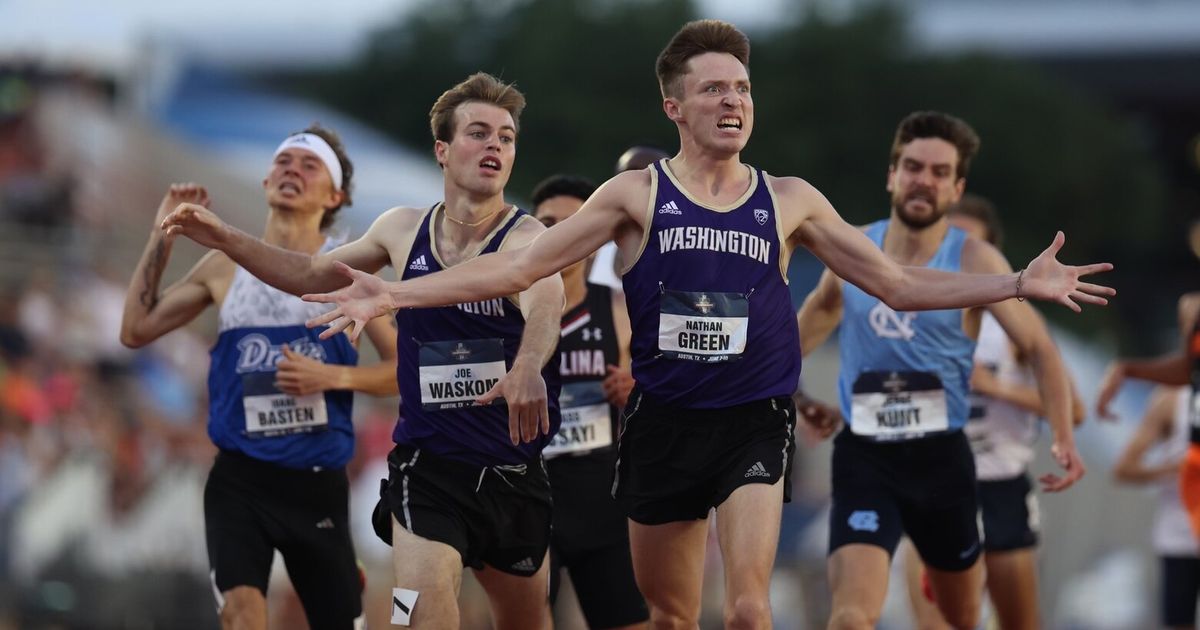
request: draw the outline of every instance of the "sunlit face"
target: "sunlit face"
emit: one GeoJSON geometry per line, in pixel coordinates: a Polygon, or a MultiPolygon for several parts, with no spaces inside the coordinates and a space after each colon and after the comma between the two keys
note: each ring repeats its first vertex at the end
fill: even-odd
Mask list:
{"type": "Polygon", "coordinates": [[[691,58],[688,62],[688,71],[681,78],[681,97],[666,97],[663,107],[669,118],[681,124],[697,145],[719,152],[734,154],[739,153],[747,143],[753,127],[753,106],[750,83],[746,67],[731,54],[710,52],[691,58]]]}
{"type": "Polygon", "coordinates": [[[963,230],[970,236],[983,241],[988,241],[987,235],[988,230],[987,225],[979,219],[971,216],[960,214],[950,214],[947,219],[951,226],[957,227],[963,230]]]}
{"type": "MultiPolygon", "coordinates": [[[[534,209],[534,216],[548,228],[553,226],[573,216],[582,206],[585,201],[570,195],[558,195],[544,200],[534,209]]],[[[587,259],[585,258],[563,271],[568,273],[586,264],[587,259]]]]}
{"type": "Polygon", "coordinates": [[[954,145],[939,138],[918,138],[903,146],[896,164],[889,167],[887,189],[891,194],[892,208],[897,217],[907,225],[915,229],[921,229],[934,224],[944,216],[948,207],[960,199],[965,187],[965,179],[957,178],[958,152],[954,145]]]}
{"type": "Polygon", "coordinates": [[[512,116],[507,110],[491,104],[475,101],[459,105],[454,112],[455,121],[454,134],[450,142],[435,141],[435,153],[438,161],[444,168],[446,177],[463,190],[482,196],[500,195],[508,181],[515,158],[516,130],[512,116]]]}
{"type": "Polygon", "coordinates": [[[295,210],[308,209],[322,212],[336,207],[341,203],[342,193],[335,188],[328,169],[315,153],[302,148],[293,147],[284,150],[277,155],[267,176],[263,181],[263,185],[269,206],[295,210]]]}

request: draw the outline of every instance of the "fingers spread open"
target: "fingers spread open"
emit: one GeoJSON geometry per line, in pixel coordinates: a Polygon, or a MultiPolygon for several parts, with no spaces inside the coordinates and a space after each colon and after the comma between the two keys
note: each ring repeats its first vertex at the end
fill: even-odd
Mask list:
{"type": "MultiPolygon", "coordinates": [[[[342,316],[341,308],[339,307],[307,320],[305,324],[307,328],[312,328],[329,323],[342,316]]],[[[319,299],[314,299],[324,297],[324,295],[305,295],[301,299],[314,302],[326,302],[329,300],[319,299]]]]}

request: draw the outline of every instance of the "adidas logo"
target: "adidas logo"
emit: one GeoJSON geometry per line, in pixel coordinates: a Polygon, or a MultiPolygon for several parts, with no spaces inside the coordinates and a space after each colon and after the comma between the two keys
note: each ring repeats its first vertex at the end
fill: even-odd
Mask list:
{"type": "Polygon", "coordinates": [[[536,572],[537,569],[531,557],[528,557],[510,566],[512,570],[527,572],[536,572]]]}
{"type": "Polygon", "coordinates": [[[411,262],[408,268],[411,270],[424,271],[429,271],[429,268],[424,253],[417,258],[411,262]]]}
{"type": "Polygon", "coordinates": [[[754,477],[770,477],[770,475],[763,465],[761,461],[754,463],[744,476],[745,478],[754,477]]]}
{"type": "Polygon", "coordinates": [[[317,523],[316,526],[319,529],[330,529],[334,528],[334,523],[330,517],[327,517],[317,523]]]}
{"type": "Polygon", "coordinates": [[[682,215],[682,212],[674,201],[669,201],[661,206],[658,211],[659,214],[667,214],[682,215]]]}

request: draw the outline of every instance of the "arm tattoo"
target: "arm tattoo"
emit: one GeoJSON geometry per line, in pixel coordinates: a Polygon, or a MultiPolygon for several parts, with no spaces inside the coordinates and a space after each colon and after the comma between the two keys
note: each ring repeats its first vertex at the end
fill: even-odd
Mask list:
{"type": "Polygon", "coordinates": [[[149,310],[153,309],[159,301],[158,288],[162,273],[165,267],[167,258],[167,249],[165,239],[159,239],[143,272],[144,289],[139,296],[140,303],[149,310]]]}

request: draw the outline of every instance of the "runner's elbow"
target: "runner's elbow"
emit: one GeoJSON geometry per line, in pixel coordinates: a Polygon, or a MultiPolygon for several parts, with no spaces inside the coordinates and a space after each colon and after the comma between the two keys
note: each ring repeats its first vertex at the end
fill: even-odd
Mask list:
{"type": "Polygon", "coordinates": [[[509,273],[505,276],[511,284],[508,288],[510,294],[522,292],[528,289],[535,283],[548,275],[548,274],[541,273],[537,265],[527,257],[523,256],[513,259],[512,265],[509,265],[509,273]]]}
{"type": "Polygon", "coordinates": [[[864,291],[881,300],[891,309],[898,312],[916,310],[920,307],[913,298],[913,293],[909,285],[908,278],[902,273],[893,275],[889,274],[872,279],[869,286],[862,287],[864,291]]]}
{"type": "Polygon", "coordinates": [[[119,338],[122,345],[132,349],[138,349],[150,343],[153,339],[151,336],[142,334],[137,331],[135,327],[129,326],[123,326],[119,338]]]}

